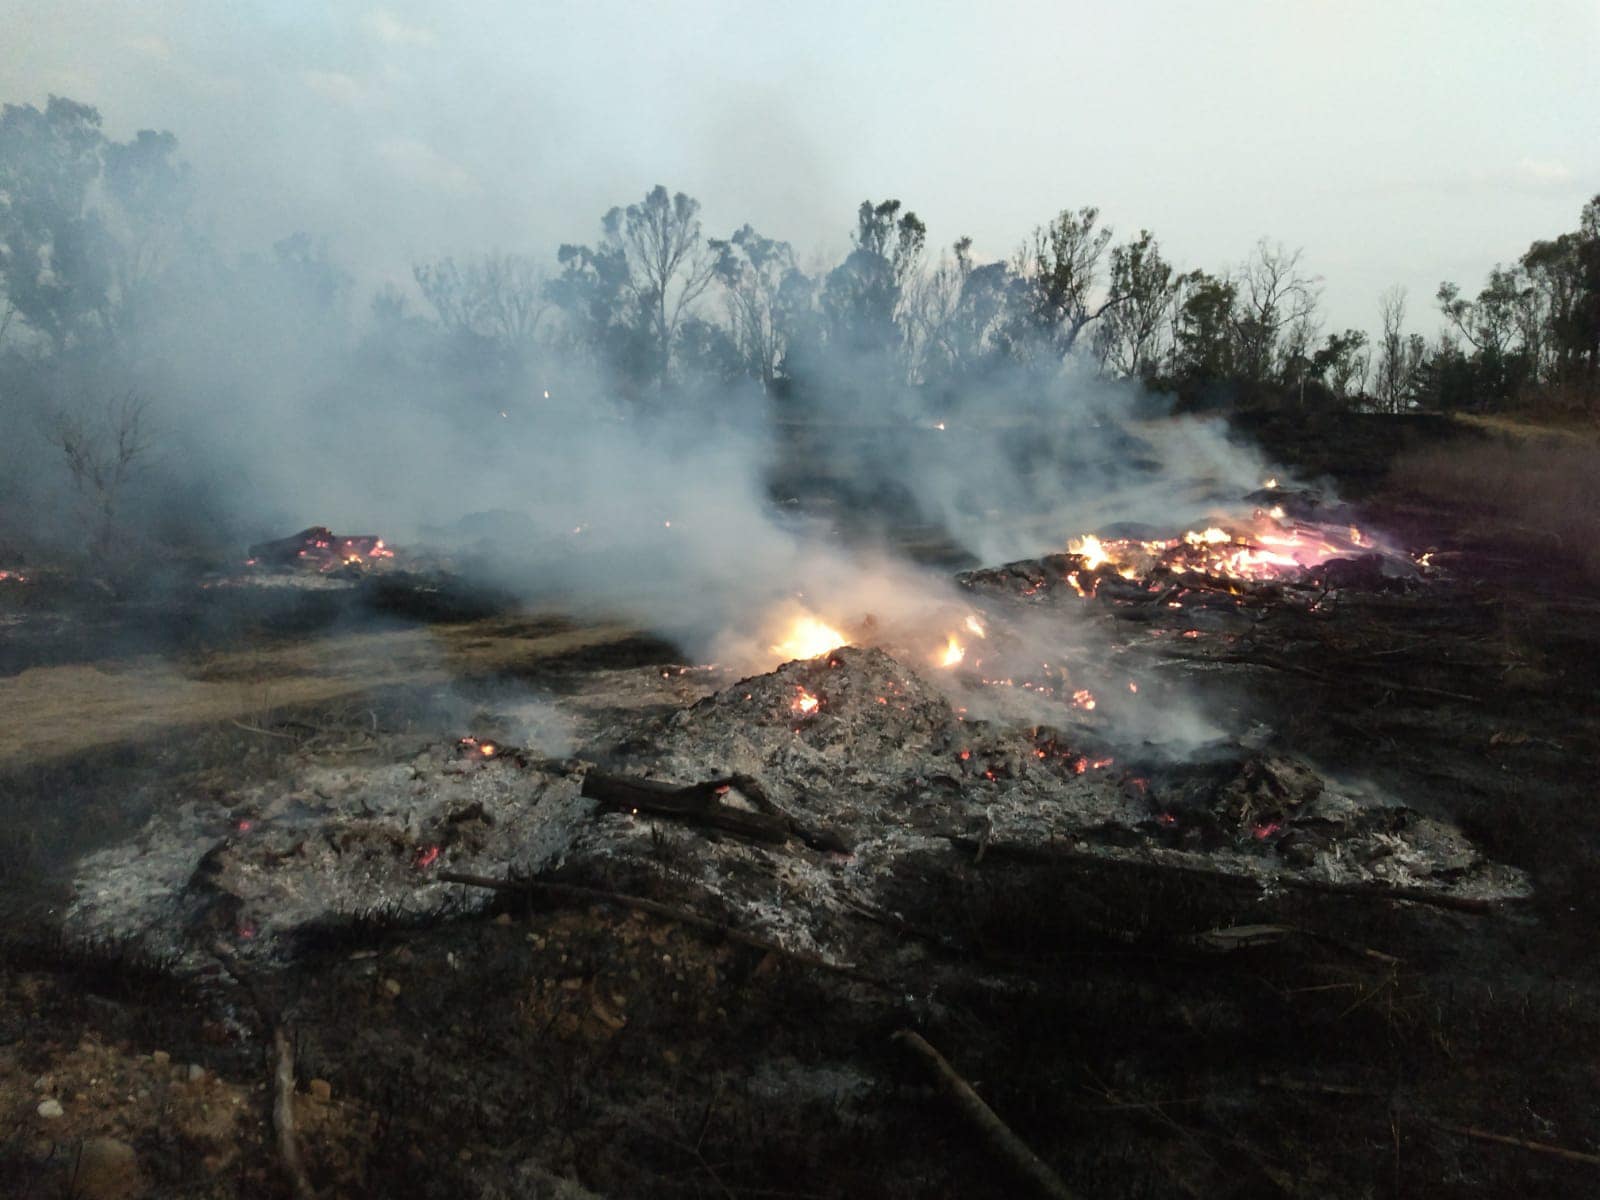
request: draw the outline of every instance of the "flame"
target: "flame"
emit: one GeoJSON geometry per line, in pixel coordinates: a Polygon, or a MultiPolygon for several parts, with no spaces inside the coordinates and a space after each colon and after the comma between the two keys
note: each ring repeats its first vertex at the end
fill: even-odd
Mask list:
{"type": "Polygon", "coordinates": [[[935,660],[941,667],[953,667],[962,662],[965,657],[965,649],[953,634],[948,639],[945,649],[936,656],[935,660]]]}
{"type": "Polygon", "coordinates": [[[1278,478],[1274,476],[1264,481],[1263,487],[1265,488],[1274,489],[1280,486],[1278,478]]]}
{"type": "Polygon", "coordinates": [[[1070,541],[1068,545],[1069,552],[1081,556],[1084,560],[1085,567],[1092,570],[1111,560],[1101,540],[1093,534],[1086,534],[1080,538],[1070,541]]]}
{"type": "Polygon", "coordinates": [[[487,742],[480,745],[479,749],[481,754],[485,757],[493,757],[497,751],[497,746],[491,742],[487,742]]]}
{"type": "Polygon", "coordinates": [[[797,696],[792,704],[792,708],[804,716],[810,716],[817,710],[820,704],[819,698],[809,692],[804,688],[796,685],[797,696]]]}
{"type": "Polygon", "coordinates": [[[1140,581],[1160,570],[1177,577],[1192,571],[1215,578],[1249,581],[1271,580],[1315,567],[1332,558],[1370,552],[1388,553],[1379,542],[1356,526],[1328,527],[1288,520],[1282,506],[1274,506],[1268,511],[1257,510],[1250,520],[1231,527],[1213,525],[1164,540],[1102,539],[1090,533],[1069,542],[1069,551],[1082,557],[1084,570],[1095,572],[1086,582],[1074,571],[1064,579],[1079,595],[1093,595],[1100,567],[1108,567],[1125,580],[1140,581]]]}
{"type": "Polygon", "coordinates": [[[848,637],[811,615],[803,615],[794,621],[783,640],[769,648],[784,661],[814,658],[848,644],[848,637]]]}
{"type": "Polygon", "coordinates": [[[1073,692],[1072,701],[1073,705],[1085,711],[1093,711],[1097,705],[1096,699],[1088,689],[1079,689],[1073,692]]]}
{"type": "Polygon", "coordinates": [[[986,632],[982,624],[975,615],[968,615],[964,623],[965,628],[979,638],[986,638],[986,632]]]}

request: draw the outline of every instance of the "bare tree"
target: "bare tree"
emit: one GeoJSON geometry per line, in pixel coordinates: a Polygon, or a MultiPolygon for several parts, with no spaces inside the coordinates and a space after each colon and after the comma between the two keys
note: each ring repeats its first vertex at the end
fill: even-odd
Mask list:
{"type": "Polygon", "coordinates": [[[1238,365],[1244,377],[1258,382],[1281,370],[1289,356],[1303,358],[1315,332],[1315,315],[1320,296],[1320,279],[1301,272],[1301,250],[1291,251],[1262,239],[1236,277],[1236,312],[1233,318],[1239,356],[1238,365]]]}
{"type": "Polygon", "coordinates": [[[683,317],[715,277],[717,258],[702,239],[698,214],[700,203],[681,192],[669,196],[664,186],[656,185],[640,203],[609,211],[603,223],[607,237],[625,249],[631,270],[633,290],[655,333],[663,358],[669,355],[683,317]]]}
{"type": "Polygon", "coordinates": [[[115,547],[119,510],[125,487],[151,448],[145,421],[148,403],[140,394],[131,391],[107,401],[103,407],[90,413],[61,413],[56,421],[55,441],[63,453],[74,487],[81,500],[93,550],[101,557],[115,547]]]}
{"type": "Polygon", "coordinates": [[[548,304],[543,273],[530,257],[506,253],[488,255],[459,267],[453,258],[415,266],[412,272],[420,290],[446,329],[495,340],[511,347],[531,343],[548,304]]]}
{"type": "Polygon", "coordinates": [[[1379,300],[1381,330],[1374,384],[1374,390],[1380,409],[1392,413],[1401,411],[1408,396],[1409,382],[1407,375],[1407,349],[1404,331],[1407,293],[1405,287],[1396,285],[1381,294],[1379,300]]]}

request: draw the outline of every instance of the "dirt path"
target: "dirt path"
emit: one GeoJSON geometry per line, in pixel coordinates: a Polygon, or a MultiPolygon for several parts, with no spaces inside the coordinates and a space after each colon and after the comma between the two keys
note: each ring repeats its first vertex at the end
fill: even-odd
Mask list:
{"type": "Polygon", "coordinates": [[[435,684],[622,640],[637,631],[617,623],[580,627],[552,618],[493,619],[485,621],[333,636],[211,656],[195,662],[180,663],[154,657],[31,669],[0,681],[0,767],[47,761],[91,748],[152,739],[170,731],[219,721],[241,720],[280,706],[323,702],[397,684],[435,684]]]}

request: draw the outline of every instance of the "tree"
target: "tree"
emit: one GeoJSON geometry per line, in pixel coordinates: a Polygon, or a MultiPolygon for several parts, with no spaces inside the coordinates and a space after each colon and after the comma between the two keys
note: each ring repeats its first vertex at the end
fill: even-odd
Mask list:
{"type": "Polygon", "coordinates": [[[6,105],[0,112],[0,280],[4,285],[9,312],[51,341],[58,353],[75,337],[105,326],[111,299],[110,241],[101,219],[89,206],[90,190],[100,174],[103,142],[98,111],[87,105],[51,95],[43,112],[30,105],[6,105]]]}
{"type": "Polygon", "coordinates": [[[920,374],[924,382],[965,382],[994,368],[1006,355],[1010,345],[1003,328],[1015,281],[1007,264],[999,261],[980,265],[973,263],[970,237],[959,239],[917,290],[914,303],[920,374]]]}
{"type": "Polygon", "coordinates": [[[1218,381],[1233,378],[1235,373],[1237,284],[1230,280],[1197,270],[1179,277],[1174,293],[1174,373],[1191,380],[1218,381]]]}
{"type": "Polygon", "coordinates": [[[1031,242],[1017,253],[1015,271],[1021,281],[1021,317],[1030,341],[1062,359],[1072,352],[1084,328],[1127,300],[1127,294],[1114,291],[1096,306],[1092,302],[1098,279],[1099,265],[1113,234],[1109,229],[1098,227],[1099,209],[1085,206],[1076,212],[1064,210],[1047,225],[1035,228],[1031,242]]]}
{"type": "Polygon", "coordinates": [[[717,260],[702,238],[698,202],[681,192],[671,195],[658,184],[637,204],[609,210],[602,220],[603,238],[597,247],[564,244],[557,255],[564,272],[545,293],[575,321],[582,337],[601,355],[630,377],[665,382],[679,328],[695,302],[712,282],[717,260]]]}
{"type": "Polygon", "coordinates": [[[747,223],[726,240],[710,240],[707,245],[715,256],[715,275],[724,290],[733,346],[751,375],[769,389],[774,385],[787,343],[783,318],[785,283],[797,270],[791,245],[761,236],[747,223]]]}
{"type": "Polygon", "coordinates": [[[1110,294],[1125,297],[1123,302],[1106,309],[1094,339],[1103,365],[1132,378],[1148,378],[1157,371],[1164,348],[1161,341],[1169,325],[1171,305],[1179,280],[1162,255],[1158,244],[1150,231],[1142,230],[1138,238],[1112,249],[1110,265],[1110,294]]]}
{"type": "Polygon", "coordinates": [[[193,199],[191,174],[187,165],[177,161],[177,140],[171,133],[142,130],[128,143],[106,143],[103,152],[103,185],[109,202],[108,221],[116,236],[115,286],[122,313],[137,309],[139,302],[175,260],[187,236],[187,217],[193,199]]]}
{"type": "Polygon", "coordinates": [[[83,518],[90,535],[91,548],[99,558],[114,551],[118,530],[119,509],[125,488],[150,450],[145,420],[148,403],[136,393],[128,393],[108,401],[101,409],[91,412],[63,412],[57,417],[54,440],[65,458],[69,473],[83,506],[83,518]]]}
{"type": "Polygon", "coordinates": [[[1385,291],[1379,298],[1380,323],[1381,327],[1374,383],[1374,392],[1380,409],[1392,413],[1401,412],[1411,397],[1413,382],[1410,369],[1411,359],[1404,330],[1407,294],[1405,287],[1395,286],[1385,291]]]}
{"type": "Polygon", "coordinates": [[[920,262],[926,239],[926,227],[913,211],[901,212],[901,201],[887,200],[876,205],[864,200],[858,210],[852,252],[829,274],[819,297],[828,345],[862,360],[874,359],[885,372],[897,365],[906,341],[900,321],[902,300],[920,262]]]}
{"type": "Polygon", "coordinates": [[[1370,363],[1367,334],[1361,330],[1348,329],[1341,333],[1330,334],[1323,345],[1311,355],[1309,370],[1310,377],[1327,389],[1333,398],[1343,402],[1361,394],[1364,389],[1370,363]]]}
{"type": "Polygon", "coordinates": [[[562,274],[546,285],[546,296],[565,315],[570,349],[581,350],[635,381],[659,375],[664,365],[647,328],[638,301],[626,252],[620,245],[603,243],[596,247],[563,244],[557,252],[562,274]]]}
{"type": "Polygon", "coordinates": [[[1289,359],[1304,360],[1314,325],[1314,317],[1320,297],[1319,279],[1301,273],[1301,250],[1288,251],[1280,244],[1270,244],[1263,238],[1235,278],[1235,309],[1232,319],[1237,346],[1237,368],[1243,379],[1258,383],[1283,373],[1289,359]],[[1283,345],[1287,333],[1295,334],[1287,346],[1283,345]]]}
{"type": "Polygon", "coordinates": [[[459,267],[451,257],[428,264],[418,264],[412,271],[419,288],[445,328],[455,334],[487,339],[511,350],[530,346],[549,303],[542,272],[532,258],[513,254],[490,254],[459,267]]]}

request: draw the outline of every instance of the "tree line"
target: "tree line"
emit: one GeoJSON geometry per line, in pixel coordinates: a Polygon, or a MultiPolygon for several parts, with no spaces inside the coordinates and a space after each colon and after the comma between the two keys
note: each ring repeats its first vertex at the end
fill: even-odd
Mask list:
{"type": "Polygon", "coordinates": [[[1031,231],[1009,257],[980,262],[968,237],[934,253],[922,218],[895,199],[859,205],[847,255],[829,268],[807,271],[791,244],[744,226],[721,238],[705,232],[697,200],[661,186],[603,215],[593,242],[560,246],[552,263],[514,252],[416,263],[411,293],[390,286],[371,299],[369,322],[353,322],[352,284],[331,247],[303,233],[282,239],[267,254],[229,263],[209,247],[193,218],[194,181],[172,134],[144,131],[123,144],[106,138],[94,107],[53,96],[44,107],[5,105],[0,118],[0,352],[12,366],[116,354],[181,306],[184,292],[258,289],[295,308],[306,325],[346,322],[365,353],[407,362],[409,370],[462,377],[486,395],[569,366],[598,371],[630,400],[649,405],[710,383],[796,406],[914,406],[925,411],[956,411],[973,390],[1081,361],[1106,376],[1138,380],[1194,406],[1358,407],[1379,410],[1488,410],[1542,403],[1595,414],[1600,397],[1600,195],[1583,207],[1575,230],[1534,242],[1515,264],[1497,266],[1473,298],[1449,281],[1435,295],[1442,326],[1432,338],[1408,327],[1408,297],[1397,288],[1379,297],[1377,332],[1324,329],[1321,284],[1298,251],[1262,239],[1235,268],[1179,271],[1150,230],[1119,240],[1094,206],[1066,208],[1031,231]]]}

